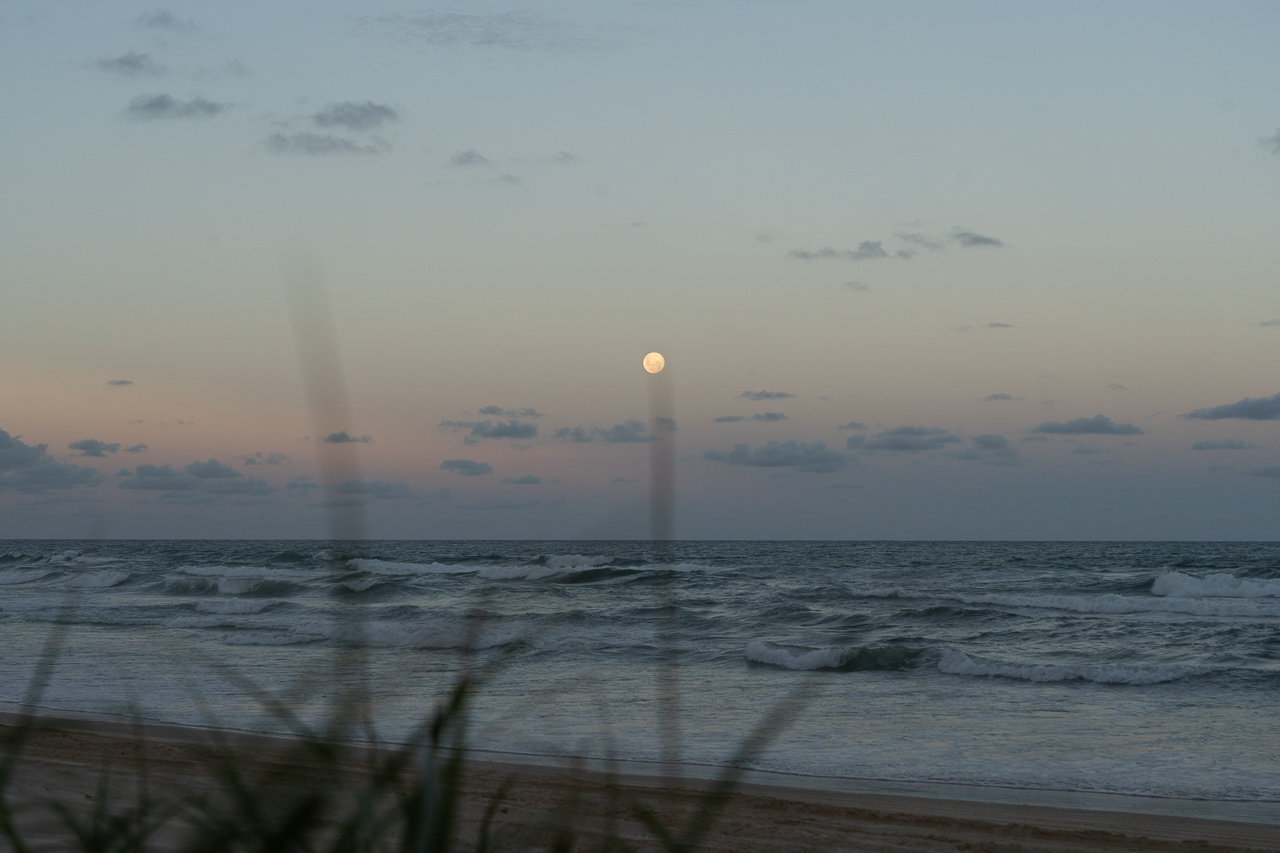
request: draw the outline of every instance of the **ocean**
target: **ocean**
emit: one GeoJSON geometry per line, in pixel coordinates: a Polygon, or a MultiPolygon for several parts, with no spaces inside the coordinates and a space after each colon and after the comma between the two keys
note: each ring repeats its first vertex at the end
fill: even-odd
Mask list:
{"type": "Polygon", "coordinates": [[[486,668],[473,708],[471,744],[478,749],[538,756],[568,755],[645,762],[663,758],[664,708],[678,707],[679,760],[692,766],[722,766],[768,714],[802,690],[805,704],[779,724],[753,768],[805,777],[1280,804],[1280,543],[741,542],[531,541],[367,541],[345,547],[310,541],[60,541],[0,540],[0,702],[21,702],[47,642],[60,625],[66,630],[42,706],[73,711],[134,714],[153,720],[274,731],[284,727],[264,706],[263,693],[280,698],[305,720],[321,721],[346,677],[360,680],[378,738],[396,740],[425,719],[465,666],[486,668]],[[366,643],[365,665],[355,675],[334,667],[337,650],[356,635],[366,643]]]}

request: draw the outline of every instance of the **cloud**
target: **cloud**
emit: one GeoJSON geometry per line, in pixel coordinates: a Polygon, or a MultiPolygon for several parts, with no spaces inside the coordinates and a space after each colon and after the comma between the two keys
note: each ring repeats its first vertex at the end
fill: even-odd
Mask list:
{"type": "Polygon", "coordinates": [[[587,33],[565,23],[526,12],[437,12],[422,14],[396,14],[385,16],[364,16],[355,20],[358,32],[441,46],[462,46],[485,49],[503,49],[519,51],[540,50],[564,50],[587,46],[592,40],[587,33]]]}
{"type": "Polygon", "coordinates": [[[363,480],[353,479],[342,482],[333,488],[334,492],[343,494],[367,495],[377,499],[390,500],[414,497],[414,491],[404,482],[391,483],[379,480],[363,480]]]}
{"type": "Polygon", "coordinates": [[[167,30],[175,32],[196,32],[200,28],[193,21],[180,19],[164,8],[159,8],[151,12],[145,13],[138,18],[136,23],[141,27],[167,30]]]}
{"type": "Polygon", "coordinates": [[[465,476],[477,476],[491,473],[493,469],[488,463],[464,459],[452,459],[441,462],[440,469],[449,470],[465,476]]]}
{"type": "Polygon", "coordinates": [[[315,482],[313,478],[305,475],[291,479],[285,486],[286,490],[304,492],[311,491],[320,488],[319,483],[315,482]]]}
{"type": "Polygon", "coordinates": [[[1108,388],[1112,390],[1125,391],[1132,389],[1122,384],[1116,383],[1109,383],[1108,388]]]}
{"type": "Polygon", "coordinates": [[[124,448],[125,452],[134,453],[140,453],[148,450],[148,445],[144,443],[139,443],[126,448],[124,448]]]}
{"type": "Polygon", "coordinates": [[[745,417],[740,415],[727,415],[713,418],[713,422],[720,423],[727,423],[740,422],[745,420],[745,417]]]}
{"type": "Polygon", "coordinates": [[[131,490],[170,491],[194,491],[202,488],[202,480],[168,465],[158,466],[144,464],[137,467],[133,477],[120,483],[119,488],[131,490]]]}
{"type": "Polygon", "coordinates": [[[347,431],[343,431],[332,433],[326,436],[322,441],[326,443],[342,444],[343,443],[368,443],[372,442],[372,438],[368,435],[352,437],[347,431]]]}
{"type": "MultiPolygon", "coordinates": [[[[608,428],[593,427],[588,430],[581,426],[572,428],[564,427],[557,429],[554,434],[555,440],[579,443],[598,441],[613,443],[650,443],[654,437],[640,420],[632,419],[608,428]]],[[[675,429],[673,423],[667,429],[675,429]]]]}
{"type": "Polygon", "coordinates": [[[263,454],[262,452],[256,452],[255,454],[239,458],[243,459],[243,464],[247,466],[288,464],[293,460],[287,455],[280,453],[263,454]]]}
{"type": "Polygon", "coordinates": [[[1252,476],[1280,479],[1280,466],[1266,466],[1254,469],[1248,473],[1252,476]]]}
{"type": "Polygon", "coordinates": [[[1189,418],[1211,420],[1227,419],[1272,420],[1280,419],[1280,392],[1270,397],[1260,398],[1245,398],[1235,403],[1195,410],[1183,416],[1189,418]]]}
{"type": "Polygon", "coordinates": [[[132,380],[124,379],[120,379],[116,380],[109,380],[106,384],[110,386],[128,386],[136,384],[132,380]]]}
{"type": "Polygon", "coordinates": [[[541,501],[536,499],[520,500],[516,499],[499,497],[464,503],[460,502],[453,505],[457,508],[469,510],[512,510],[528,508],[540,505],[541,501]]]}
{"type": "Polygon", "coordinates": [[[131,51],[118,57],[106,57],[98,59],[93,65],[99,69],[111,73],[129,77],[148,76],[156,76],[164,74],[166,69],[151,59],[150,54],[139,54],[131,51]]]}
{"type": "Polygon", "coordinates": [[[185,101],[176,99],[167,93],[138,96],[131,101],[125,111],[127,117],[137,120],[204,118],[215,116],[227,110],[231,105],[216,102],[197,96],[185,101]]]}
{"type": "Polygon", "coordinates": [[[857,292],[866,292],[870,290],[869,286],[859,281],[853,280],[845,282],[845,285],[849,290],[857,292]]]}
{"type": "Polygon", "coordinates": [[[276,491],[273,487],[265,481],[255,478],[241,477],[237,474],[238,479],[210,479],[203,482],[201,489],[204,494],[219,495],[264,495],[276,491]]]}
{"type": "Polygon", "coordinates": [[[797,395],[791,393],[768,391],[763,390],[761,391],[744,391],[739,397],[759,402],[764,400],[793,398],[797,395]]]}
{"type": "Polygon", "coordinates": [[[83,486],[95,486],[105,478],[95,469],[58,462],[48,455],[46,444],[28,445],[0,429],[0,492],[9,489],[29,493],[39,493],[51,489],[67,489],[83,486]]]}
{"type": "Polygon", "coordinates": [[[995,329],[1008,328],[1014,328],[1013,324],[1001,322],[990,322],[986,324],[987,328],[995,329]]]}
{"type": "Polygon", "coordinates": [[[507,409],[493,405],[479,408],[479,414],[484,415],[500,417],[519,418],[525,417],[530,418],[540,418],[545,416],[533,408],[507,409]]]}
{"type": "Polygon", "coordinates": [[[895,232],[895,236],[902,241],[915,245],[930,251],[941,251],[945,246],[944,241],[921,233],[913,233],[895,232]]]}
{"type": "Polygon", "coordinates": [[[876,450],[900,453],[911,453],[942,449],[947,445],[961,442],[960,437],[944,429],[919,426],[902,426],[880,432],[868,440],[863,447],[868,450],[876,450]]]}
{"type": "Polygon", "coordinates": [[[1195,442],[1191,446],[1193,450],[1201,451],[1216,450],[1240,450],[1257,449],[1257,446],[1243,441],[1228,439],[1219,441],[1208,440],[1195,442]]]}
{"type": "Polygon", "coordinates": [[[376,129],[387,123],[399,121],[399,114],[391,107],[368,101],[361,103],[348,101],[328,105],[325,109],[312,115],[313,122],[322,127],[339,127],[354,131],[366,131],[376,129]]]}
{"type": "Polygon", "coordinates": [[[553,163],[564,165],[570,165],[585,162],[585,158],[563,150],[557,152],[550,158],[553,163]]]}
{"type": "Polygon", "coordinates": [[[1262,321],[1256,324],[1263,327],[1280,326],[1280,319],[1270,319],[1272,320],[1262,321]]]}
{"type": "Polygon", "coordinates": [[[460,421],[443,421],[438,425],[438,429],[469,429],[470,433],[463,441],[467,444],[474,444],[483,439],[527,439],[535,437],[539,431],[536,425],[515,420],[495,423],[488,420],[478,422],[460,421]]]}
{"type": "Polygon", "coordinates": [[[846,422],[848,423],[838,425],[838,429],[860,430],[865,429],[865,424],[861,422],[853,421],[846,422]]]}
{"type": "Polygon", "coordinates": [[[766,412],[762,413],[753,414],[753,420],[757,421],[772,422],[787,420],[788,418],[785,414],[778,412],[766,412]]]}
{"type": "Polygon", "coordinates": [[[946,454],[952,458],[968,461],[984,461],[990,464],[1010,464],[1017,456],[1017,451],[1010,444],[1005,436],[998,434],[983,434],[971,438],[971,446],[963,450],[946,454]]]}
{"type": "Polygon", "coordinates": [[[82,451],[79,456],[105,458],[107,453],[116,453],[120,448],[120,443],[105,443],[91,438],[74,442],[68,445],[69,449],[82,451]]]}
{"type": "Polygon", "coordinates": [[[485,168],[490,168],[496,165],[492,160],[483,156],[475,149],[468,149],[468,150],[456,152],[450,158],[448,162],[450,166],[464,168],[480,167],[485,168]]]}
{"type": "Polygon", "coordinates": [[[822,442],[805,443],[789,440],[785,442],[771,441],[752,450],[747,444],[737,444],[728,452],[708,450],[703,453],[703,459],[750,467],[792,467],[801,472],[814,473],[833,473],[848,467],[848,459],[843,452],[829,448],[822,442]]]}
{"type": "Polygon", "coordinates": [[[974,232],[956,228],[950,238],[965,248],[983,247],[998,248],[1005,247],[1005,243],[1001,240],[974,232]]]}
{"type": "Polygon", "coordinates": [[[1011,401],[1020,399],[1022,398],[1017,398],[1005,393],[993,393],[981,399],[984,401],[1011,401]]]}
{"type": "Polygon", "coordinates": [[[377,155],[390,147],[385,141],[375,138],[370,144],[362,144],[337,136],[307,132],[298,132],[290,134],[276,133],[264,139],[263,144],[272,153],[286,155],[299,154],[311,156],[346,155],[377,155]]]}
{"type": "Polygon", "coordinates": [[[241,473],[215,459],[210,459],[205,462],[193,462],[185,467],[185,472],[199,479],[223,479],[241,477],[241,473]]]}
{"type": "Polygon", "coordinates": [[[908,259],[914,256],[915,252],[909,249],[895,251],[891,254],[884,249],[881,241],[861,241],[856,249],[837,250],[827,246],[817,250],[793,249],[786,257],[801,260],[840,259],[858,261],[895,257],[901,259],[908,259]]]}
{"type": "Polygon", "coordinates": [[[866,435],[855,435],[853,436],[849,436],[846,440],[846,449],[850,451],[855,451],[860,450],[866,441],[866,435]]]}
{"type": "Polygon", "coordinates": [[[1032,429],[1031,433],[1069,435],[1133,435],[1144,434],[1142,429],[1130,424],[1119,424],[1102,415],[1097,415],[1092,418],[1079,418],[1064,422],[1044,422],[1032,429]]]}
{"type": "Polygon", "coordinates": [[[1273,136],[1263,138],[1259,140],[1262,145],[1269,147],[1272,154],[1280,155],[1280,130],[1279,128],[1273,136]]]}
{"type": "Polygon", "coordinates": [[[542,478],[534,475],[524,475],[524,476],[513,478],[508,477],[503,479],[503,484],[530,485],[539,485],[543,483],[542,478]]]}

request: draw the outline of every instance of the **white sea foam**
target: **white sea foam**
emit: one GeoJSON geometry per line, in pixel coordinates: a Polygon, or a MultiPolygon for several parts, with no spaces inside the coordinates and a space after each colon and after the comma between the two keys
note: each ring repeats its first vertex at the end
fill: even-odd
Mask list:
{"type": "Polygon", "coordinates": [[[83,565],[102,565],[119,562],[119,558],[111,557],[76,556],[72,562],[83,565]]]}
{"type": "Polygon", "coordinates": [[[127,580],[130,576],[130,572],[116,571],[97,572],[87,573],[72,578],[67,582],[67,586],[75,588],[107,588],[116,586],[127,580]]]}
{"type": "Polygon", "coordinates": [[[745,656],[748,660],[795,670],[811,670],[829,668],[837,668],[844,665],[857,654],[858,649],[836,648],[818,649],[797,655],[785,649],[775,647],[755,640],[746,647],[745,656]]]}
{"type": "Polygon", "coordinates": [[[189,565],[180,567],[175,571],[189,576],[208,577],[260,578],[274,580],[298,581],[311,579],[315,577],[314,573],[296,570],[272,568],[256,566],[231,566],[223,565],[193,566],[189,565]]]}
{"type": "Polygon", "coordinates": [[[1172,665],[1144,667],[1069,665],[1024,665],[975,661],[963,652],[948,649],[939,661],[938,668],[945,673],[958,675],[1005,678],[1036,682],[1058,682],[1080,680],[1106,684],[1146,685],[1174,681],[1206,670],[1197,667],[1172,665]]]}
{"type": "Polygon", "coordinates": [[[566,574],[566,570],[547,566],[535,565],[531,566],[492,566],[479,569],[479,577],[489,580],[536,580],[566,574]]]}
{"type": "Polygon", "coordinates": [[[1240,578],[1224,573],[1217,573],[1201,578],[1174,571],[1161,575],[1154,580],[1151,591],[1154,595],[1175,598],[1251,598],[1280,597],[1280,579],[1260,580],[1240,578]]]}
{"type": "Polygon", "coordinates": [[[203,613],[228,615],[235,614],[249,614],[260,613],[276,603],[270,600],[258,599],[230,599],[226,600],[202,601],[196,604],[196,610],[203,613]]]}
{"type": "Polygon", "coordinates": [[[51,555],[48,559],[48,563],[57,563],[69,561],[79,556],[80,552],[78,551],[69,549],[61,553],[51,555]]]}
{"type": "Polygon", "coordinates": [[[52,574],[52,571],[38,569],[36,570],[18,571],[0,572],[0,585],[13,585],[31,582],[42,578],[52,574]]]}
{"type": "Polygon", "coordinates": [[[379,574],[404,575],[459,574],[476,572],[478,567],[434,562],[430,564],[396,562],[365,558],[355,558],[348,561],[348,566],[353,569],[365,572],[379,574]]]}
{"type": "Polygon", "coordinates": [[[989,594],[976,596],[962,596],[957,599],[965,604],[1054,609],[1097,614],[1157,613],[1185,614],[1198,616],[1253,617],[1280,616],[1280,603],[1233,600],[1212,600],[1125,596],[1110,594],[1096,596],[989,594]]]}

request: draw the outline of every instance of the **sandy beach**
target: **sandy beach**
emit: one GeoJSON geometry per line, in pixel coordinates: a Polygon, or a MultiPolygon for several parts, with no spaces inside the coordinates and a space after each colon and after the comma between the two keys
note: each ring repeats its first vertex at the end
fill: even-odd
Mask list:
{"type": "MultiPolygon", "coordinates": [[[[700,849],[719,851],[923,851],[984,850],[999,851],[1280,850],[1280,826],[1199,818],[869,793],[852,793],[749,783],[740,786],[704,837],[700,849]]],[[[146,780],[157,805],[168,809],[194,797],[217,802],[223,789],[213,745],[251,780],[270,780],[269,789],[284,799],[301,796],[311,781],[330,771],[297,754],[298,742],[286,737],[153,724],[138,729],[127,720],[49,714],[27,738],[6,795],[18,826],[33,851],[70,850],[66,821],[50,804],[62,803],[67,813],[88,819],[102,795],[105,771],[110,809],[129,809],[138,790],[140,746],[145,754],[146,780]]],[[[471,758],[463,780],[456,834],[470,850],[496,791],[506,789],[500,805],[493,809],[492,839],[502,849],[546,849],[560,826],[571,825],[572,850],[591,850],[611,820],[614,834],[639,852],[664,848],[638,816],[637,806],[650,809],[668,826],[683,827],[712,783],[688,778],[675,788],[661,776],[625,774],[609,777],[594,769],[471,758]]],[[[388,753],[352,748],[338,761],[347,777],[344,790],[358,790],[360,781],[370,779],[372,762],[388,753]]],[[[190,835],[190,826],[175,816],[154,837],[155,849],[176,849],[190,835]]],[[[0,715],[0,737],[13,735],[16,714],[0,715]]],[[[333,817],[347,805],[332,802],[333,817]]]]}

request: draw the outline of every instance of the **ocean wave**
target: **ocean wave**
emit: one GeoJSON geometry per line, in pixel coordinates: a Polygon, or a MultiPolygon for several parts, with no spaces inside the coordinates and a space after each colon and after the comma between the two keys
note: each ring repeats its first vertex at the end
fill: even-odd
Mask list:
{"type": "Polygon", "coordinates": [[[956,599],[966,604],[1052,609],[1107,615],[1134,613],[1166,613],[1202,616],[1238,617],[1257,617],[1280,616],[1280,603],[1233,600],[1211,600],[1124,596],[1109,594],[1095,596],[993,594],[974,596],[963,596],[956,599]]]}
{"type": "Polygon", "coordinates": [[[113,587],[125,582],[130,576],[130,572],[118,571],[105,571],[88,573],[74,577],[67,582],[67,586],[74,588],[106,588],[113,587]]]}
{"type": "Polygon", "coordinates": [[[254,646],[278,646],[299,645],[320,641],[323,637],[313,636],[308,636],[282,632],[252,631],[230,633],[221,638],[224,645],[254,646]]]}
{"type": "Polygon", "coordinates": [[[555,555],[545,556],[539,560],[545,567],[556,569],[568,569],[596,567],[606,565],[614,562],[614,558],[605,556],[587,556],[575,554],[555,555]]]}
{"type": "Polygon", "coordinates": [[[13,585],[26,583],[41,579],[53,573],[51,570],[35,569],[37,570],[18,571],[0,572],[0,585],[13,585]]]}
{"type": "Polygon", "coordinates": [[[47,563],[57,563],[66,562],[74,559],[80,555],[80,551],[69,549],[60,553],[53,554],[48,557],[47,563]]]}
{"type": "Polygon", "coordinates": [[[198,595],[218,593],[230,595],[284,595],[296,589],[298,585],[291,581],[272,577],[251,576],[229,577],[209,577],[172,575],[165,578],[165,591],[172,594],[185,595],[191,594],[198,595]]]}
{"type": "Polygon", "coordinates": [[[1170,665],[1143,667],[1072,665],[1026,665],[980,662],[959,651],[949,649],[938,662],[939,670],[948,674],[983,677],[996,677],[1036,682],[1059,682],[1079,680],[1105,684],[1147,685],[1174,681],[1188,676],[1205,672],[1205,668],[1179,665],[1170,665]]]}
{"type": "Polygon", "coordinates": [[[369,558],[354,558],[348,561],[348,566],[358,571],[377,574],[408,575],[459,574],[470,573],[477,571],[475,567],[434,562],[429,564],[393,562],[369,558]]]}
{"type": "Polygon", "coordinates": [[[296,570],[256,566],[209,565],[205,566],[185,565],[176,569],[176,573],[196,577],[212,577],[259,578],[273,580],[303,581],[314,579],[315,573],[296,570]]]}
{"type": "Polygon", "coordinates": [[[1151,592],[1155,595],[1176,598],[1253,598],[1280,597],[1280,580],[1256,580],[1236,577],[1225,573],[1217,573],[1201,578],[1174,571],[1161,575],[1152,582],[1151,592]]]}
{"type": "Polygon", "coordinates": [[[224,615],[247,614],[260,613],[278,603],[267,599],[229,599],[227,600],[201,601],[196,604],[196,611],[203,613],[224,615]]]}
{"type": "Polygon", "coordinates": [[[844,671],[899,670],[910,668],[922,654],[922,650],[904,647],[826,648],[795,654],[787,649],[754,640],[745,650],[746,660],[794,670],[834,669],[844,671]]]}
{"type": "Polygon", "coordinates": [[[102,565],[119,562],[119,558],[111,557],[77,556],[71,561],[80,565],[102,565]]]}

